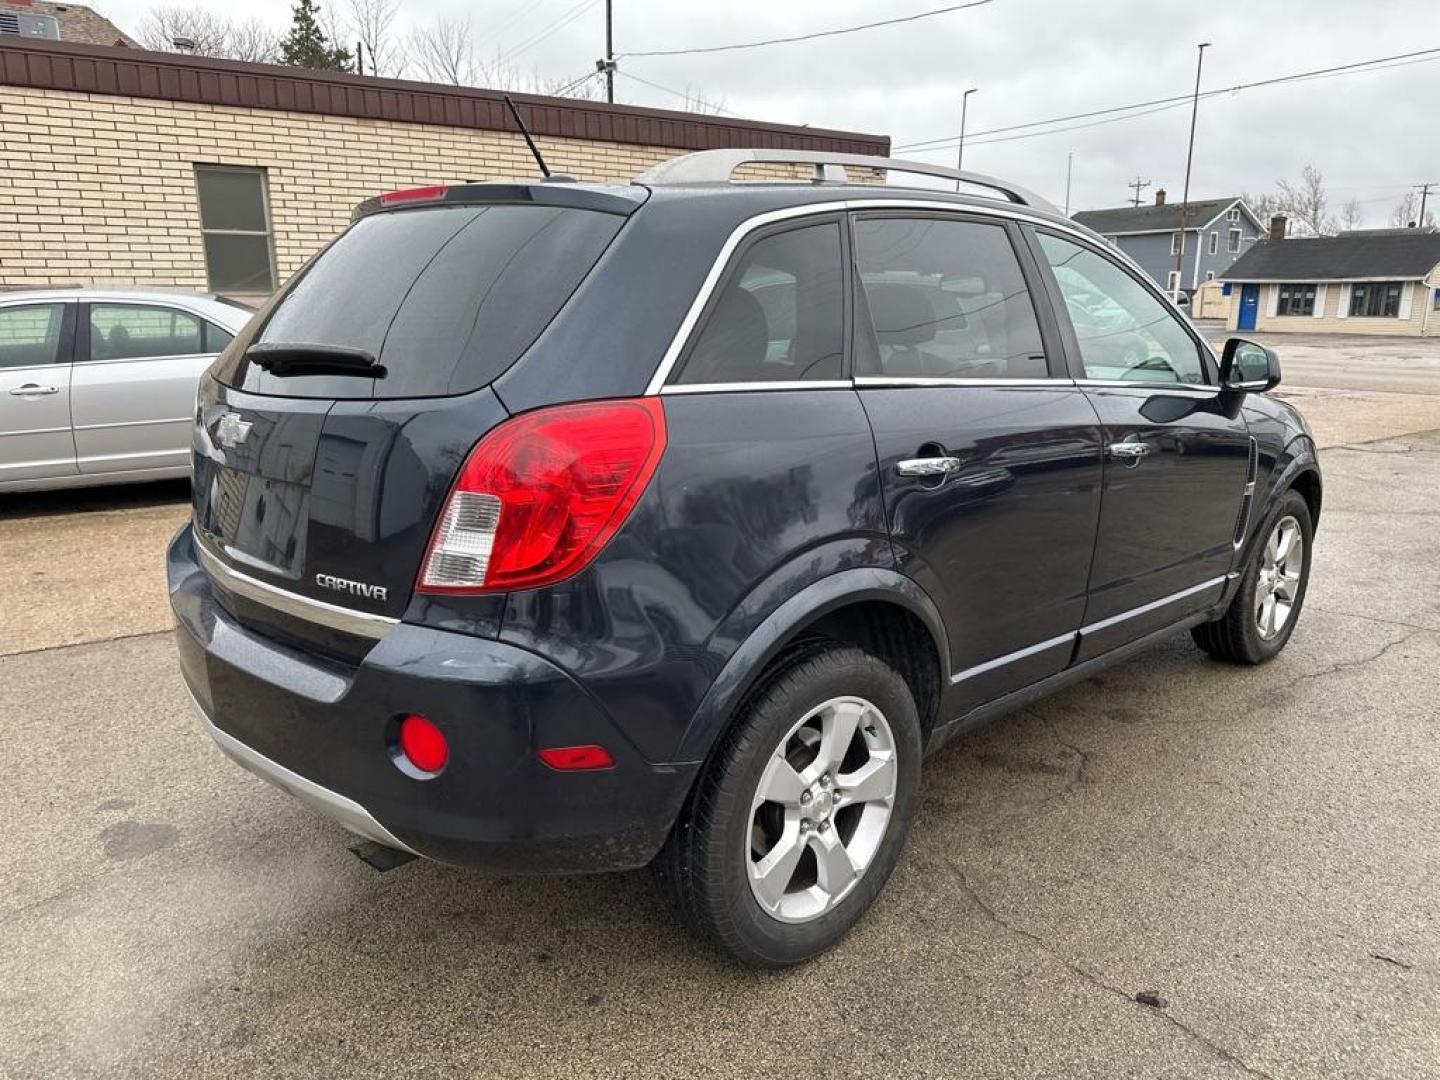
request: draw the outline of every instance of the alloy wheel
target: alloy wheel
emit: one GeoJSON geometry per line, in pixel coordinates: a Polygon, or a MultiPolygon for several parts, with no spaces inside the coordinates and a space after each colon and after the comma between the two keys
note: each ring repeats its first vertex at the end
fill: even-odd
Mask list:
{"type": "Polygon", "coordinates": [[[1255,595],[1255,616],[1258,633],[1263,640],[1271,640],[1285,627],[1298,600],[1304,565],[1304,538],[1295,516],[1286,516],[1275,525],[1262,552],[1255,595]]]}
{"type": "Polygon", "coordinates": [[[880,710],[866,699],[846,696],[828,700],[804,715],[771,752],[753,797],[745,857],[751,891],[762,909],[778,921],[797,923],[813,920],[833,909],[853,889],[875,857],[889,824],[897,788],[898,758],[891,728],[880,710]]]}

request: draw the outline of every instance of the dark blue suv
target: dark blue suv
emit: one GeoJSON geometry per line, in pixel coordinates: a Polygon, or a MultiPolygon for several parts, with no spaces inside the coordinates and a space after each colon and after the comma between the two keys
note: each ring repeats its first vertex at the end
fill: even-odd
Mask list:
{"type": "Polygon", "coordinates": [[[238,762],[382,845],[449,863],[512,871],[598,871],[651,865],[688,920],[718,945],[753,964],[790,964],[833,944],[873,901],[897,861],[914,811],[921,758],[952,736],[1187,628],[1210,655],[1244,664],[1268,660],[1287,643],[1303,602],[1322,490],[1313,441],[1296,410],[1264,393],[1280,380],[1273,353],[1235,339],[1218,358],[1158,288],[1112,247],[1021,190],[992,179],[909,163],[759,151],[714,151],[669,161],[627,186],[545,182],[421,188],[363,203],[352,225],[290,280],[218,359],[200,389],[195,429],[193,521],[171,543],[167,565],[183,675],[209,734],[238,762]],[[985,193],[962,194],[852,182],[843,166],[945,174],[985,193]],[[737,165],[791,169],[812,163],[813,182],[730,182],[737,165]]]}

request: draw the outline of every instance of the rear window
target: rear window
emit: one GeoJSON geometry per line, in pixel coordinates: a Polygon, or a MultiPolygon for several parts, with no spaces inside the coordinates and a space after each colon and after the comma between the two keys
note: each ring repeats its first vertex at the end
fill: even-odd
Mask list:
{"type": "Polygon", "coordinates": [[[252,343],[338,346],[362,350],[376,356],[388,373],[380,379],[333,376],[276,377],[234,355],[223,358],[215,373],[222,382],[258,392],[284,396],[400,398],[459,394],[487,385],[512,365],[531,345],[586,276],[623,223],[622,216],[575,208],[509,204],[448,206],[377,214],[360,219],[315,260],[282,296],[252,343]]]}

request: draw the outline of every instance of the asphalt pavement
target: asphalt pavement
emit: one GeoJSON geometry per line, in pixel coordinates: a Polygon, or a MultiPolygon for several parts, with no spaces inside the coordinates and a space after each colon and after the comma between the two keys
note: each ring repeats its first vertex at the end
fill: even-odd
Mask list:
{"type": "Polygon", "coordinates": [[[1370,387],[1312,389],[1287,382],[1322,437],[1326,490],[1308,605],[1288,650],[1264,668],[1236,669],[1207,659],[1183,636],[952,744],[925,764],[920,815],[906,855],[878,905],[841,946],[797,971],[761,974],[734,967],[692,941],[640,873],[582,878],[498,878],[417,862],[381,874],[351,854],[346,833],[228,762],[189,719],[175,666],[157,554],[187,513],[179,489],[23,497],[0,506],[0,757],[6,764],[0,906],[0,1077],[574,1077],[1440,1077],[1440,556],[1440,380],[1427,398],[1370,387]]]}

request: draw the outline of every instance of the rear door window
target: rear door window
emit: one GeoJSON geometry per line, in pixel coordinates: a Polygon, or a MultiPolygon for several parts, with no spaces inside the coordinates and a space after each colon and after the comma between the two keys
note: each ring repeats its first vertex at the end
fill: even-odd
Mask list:
{"type": "Polygon", "coordinates": [[[841,224],[832,220],[763,236],[748,247],[726,277],[674,382],[682,384],[725,384],[786,381],[834,380],[843,377],[845,308],[841,224]]]}
{"type": "Polygon", "coordinates": [[[205,351],[202,342],[202,321],[194,315],[169,307],[132,305],[95,304],[90,304],[88,360],[115,360],[150,357],[165,357],[201,354],[205,351]]]}
{"type": "Polygon", "coordinates": [[[56,363],[63,322],[63,304],[57,303],[0,307],[0,368],[37,366],[56,363]]]}
{"type": "Polygon", "coordinates": [[[523,354],[546,327],[594,265],[625,219],[621,216],[569,207],[471,204],[381,213],[361,218],[310,265],[279,300],[254,342],[269,344],[340,346],[374,355],[388,374],[373,380],[334,376],[275,377],[237,356],[222,362],[216,373],[220,381],[246,389],[285,396],[402,398],[460,394],[489,384],[523,354]]]}
{"type": "Polygon", "coordinates": [[[855,262],[870,320],[857,331],[857,374],[901,378],[983,379],[1046,378],[1049,374],[1037,316],[1015,251],[1004,225],[937,217],[860,217],[855,223],[855,262]]]}

